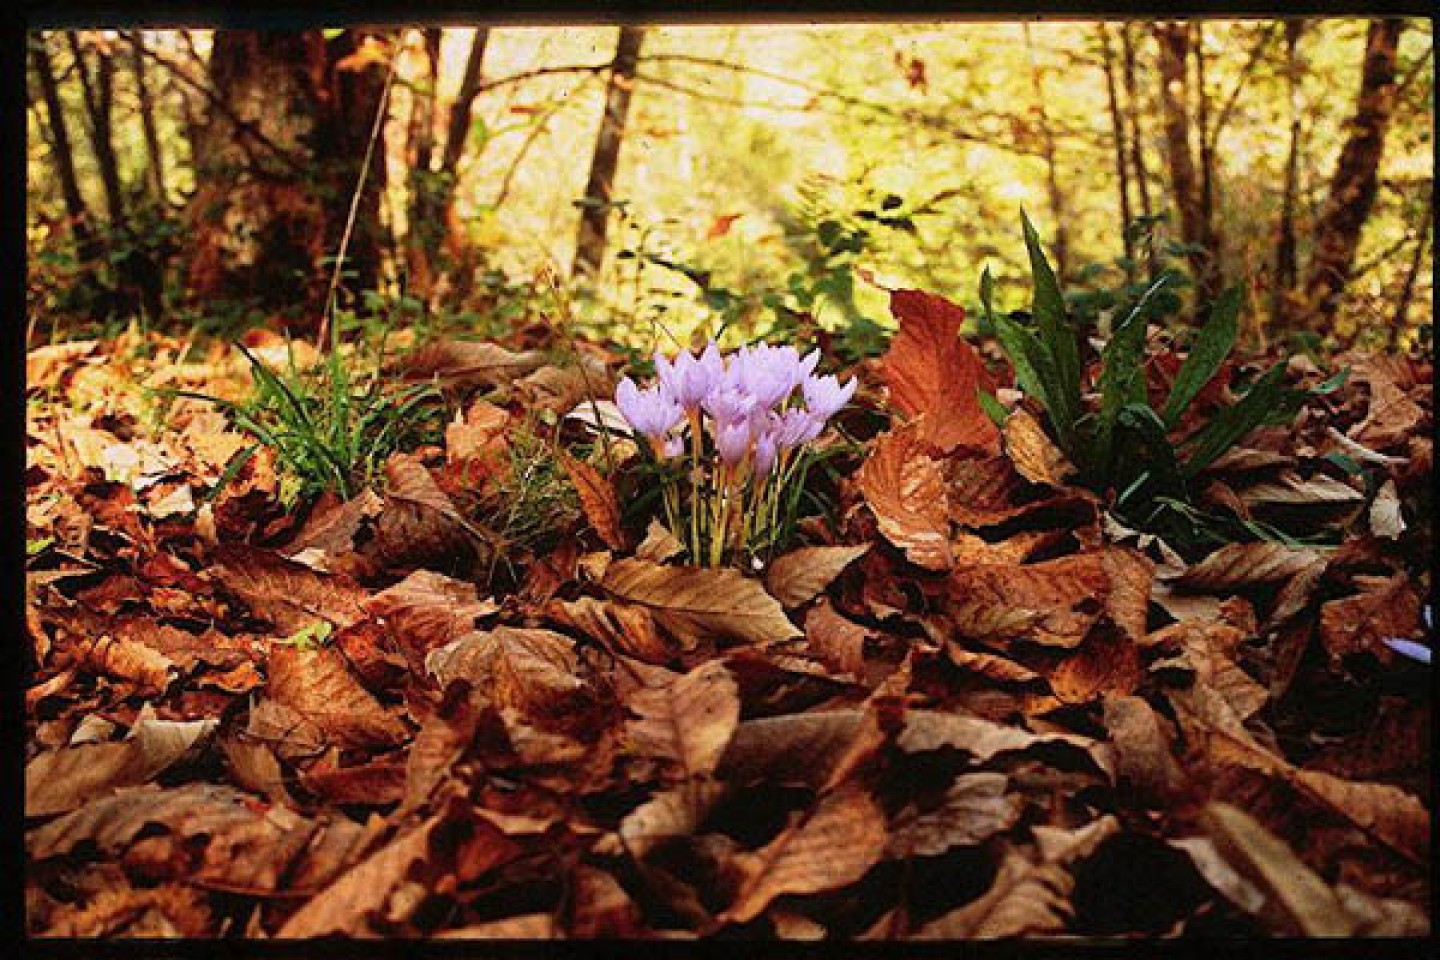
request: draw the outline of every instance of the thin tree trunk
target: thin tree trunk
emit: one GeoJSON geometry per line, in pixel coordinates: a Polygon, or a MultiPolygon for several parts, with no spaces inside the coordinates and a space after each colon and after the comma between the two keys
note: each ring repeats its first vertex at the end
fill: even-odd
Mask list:
{"type": "Polygon", "coordinates": [[[1304,323],[1311,330],[1324,329],[1332,323],[1343,291],[1349,280],[1362,229],[1372,207],[1378,188],[1378,168],[1395,102],[1396,54],[1404,23],[1402,19],[1372,20],[1367,35],[1362,77],[1348,138],[1342,146],[1326,201],[1315,230],[1316,241],[1303,296],[1304,323]]]}
{"type": "MultiPolygon", "coordinates": [[[[1141,100],[1137,81],[1136,54],[1131,32],[1133,25],[1126,21],[1121,29],[1122,62],[1128,120],[1131,163],[1140,203],[1140,213],[1147,221],[1154,216],[1149,187],[1149,174],[1144,152],[1144,138],[1141,120],[1141,100]]],[[[1156,273],[1156,259],[1153,238],[1146,242],[1147,275],[1153,279],[1156,273]]]]}
{"type": "Polygon", "coordinates": [[[1210,101],[1203,44],[1204,38],[1204,24],[1199,21],[1193,21],[1192,51],[1196,67],[1196,117],[1199,148],[1200,172],[1200,212],[1201,242],[1209,253],[1210,272],[1208,294],[1212,297],[1225,286],[1222,253],[1222,241],[1217,220],[1217,201],[1216,192],[1217,172],[1210,112],[1210,101]]]}
{"type": "Polygon", "coordinates": [[[615,57],[612,62],[606,96],[605,111],[602,117],[583,198],[580,223],[571,275],[593,278],[598,274],[604,255],[614,180],[628,116],[639,54],[646,32],[644,27],[624,26],[620,28],[615,57]]]}
{"type": "Polygon", "coordinates": [[[1101,46],[1103,66],[1111,124],[1118,184],[1120,227],[1124,258],[1131,266],[1127,273],[1134,278],[1134,250],[1129,228],[1133,218],[1130,196],[1129,164],[1126,158],[1126,141],[1125,126],[1120,106],[1116,80],[1115,57],[1106,25],[1103,21],[1096,24],[1101,46]]]}
{"type": "Polygon", "coordinates": [[[1290,122],[1288,154],[1275,252],[1270,303],[1271,323],[1282,324],[1286,315],[1286,300],[1290,297],[1298,282],[1295,219],[1295,210],[1298,192],[1301,149],[1302,117],[1300,98],[1301,77],[1298,44],[1305,27],[1305,20],[1295,19],[1285,23],[1285,65],[1290,122]]]}
{"type": "Polygon", "coordinates": [[[1198,288],[1207,298],[1211,295],[1210,268],[1204,247],[1205,234],[1197,175],[1191,151],[1190,117],[1187,102],[1188,83],[1187,66],[1190,45],[1188,25],[1181,23],[1161,23],[1154,26],[1159,52],[1160,97],[1164,119],[1167,154],[1175,203],[1178,210],[1183,243],[1192,248],[1188,258],[1198,288]]]}
{"type": "Polygon", "coordinates": [[[1059,179],[1055,139],[1048,115],[1043,77],[1035,55],[1031,32],[1028,23],[1023,25],[1023,30],[1028,58],[1035,113],[1041,138],[1047,173],[1047,189],[1055,238],[1054,252],[1056,261],[1057,274],[1062,280],[1069,275],[1069,249],[1067,224],[1068,218],[1064,201],[1064,196],[1059,179]]]}
{"type": "Polygon", "coordinates": [[[428,28],[421,31],[426,61],[425,89],[410,87],[410,112],[408,129],[409,199],[407,222],[407,258],[410,270],[410,281],[422,299],[432,287],[434,254],[438,250],[443,224],[435,215],[438,185],[430,168],[435,144],[435,119],[442,29],[428,28]]]}
{"type": "Polygon", "coordinates": [[[1390,342],[1392,347],[1398,344],[1400,336],[1406,325],[1408,312],[1413,299],[1414,291],[1421,268],[1424,263],[1424,256],[1433,223],[1433,182],[1431,188],[1427,190],[1423,205],[1424,213],[1417,235],[1414,249],[1397,304],[1391,325],[1390,342]]]}
{"type": "Polygon", "coordinates": [[[155,115],[155,108],[146,70],[144,37],[137,29],[129,35],[133,53],[132,63],[142,128],[147,148],[149,181],[157,204],[162,207],[166,205],[168,197],[164,173],[164,159],[160,144],[155,115]]]}
{"type": "Polygon", "coordinates": [[[96,240],[90,224],[91,214],[80,190],[68,128],[49,52],[42,34],[32,39],[29,46],[31,60],[45,105],[54,148],[55,168],[80,260],[91,261],[98,255],[96,240]]]}
{"type": "Polygon", "coordinates": [[[81,83],[94,153],[100,173],[111,230],[123,229],[125,222],[124,200],[112,134],[112,124],[114,65],[109,55],[103,53],[97,57],[97,69],[92,77],[77,34],[73,31],[67,31],[66,36],[75,60],[76,69],[81,83]]]}
{"type": "Polygon", "coordinates": [[[489,38],[489,27],[477,27],[473,36],[459,90],[450,108],[438,177],[437,220],[444,225],[444,245],[450,260],[454,297],[461,302],[468,296],[473,284],[475,253],[466,242],[453,207],[459,184],[459,166],[470,134],[473,106],[483,86],[483,61],[489,38]]]}

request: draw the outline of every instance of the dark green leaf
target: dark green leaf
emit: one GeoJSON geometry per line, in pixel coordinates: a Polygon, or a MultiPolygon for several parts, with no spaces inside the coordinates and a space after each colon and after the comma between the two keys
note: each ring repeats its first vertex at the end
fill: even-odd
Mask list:
{"type": "Polygon", "coordinates": [[[1162,417],[1168,427],[1173,427],[1188,406],[1215,374],[1234,346],[1238,327],[1238,316],[1242,303],[1242,287],[1236,285],[1223,293],[1212,309],[1209,320],[1196,336],[1187,356],[1176,376],[1174,385],[1165,405],[1162,417]]]}

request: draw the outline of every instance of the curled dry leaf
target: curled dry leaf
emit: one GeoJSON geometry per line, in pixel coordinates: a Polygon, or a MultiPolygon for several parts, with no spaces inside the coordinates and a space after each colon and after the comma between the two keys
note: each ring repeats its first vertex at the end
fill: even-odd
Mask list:
{"type": "Polygon", "coordinates": [[[1017,471],[1028,481],[1053,487],[1063,487],[1067,479],[1075,473],[1075,468],[1048,436],[1038,421],[1025,410],[1015,410],[1007,419],[1003,431],[1005,449],[1017,471]]]}
{"type": "Polygon", "coordinates": [[[1399,496],[1393,479],[1387,479],[1376,494],[1369,511],[1369,520],[1371,531],[1376,536],[1393,540],[1398,538],[1406,529],[1399,496]]]}
{"type": "Polygon", "coordinates": [[[400,582],[366,599],[363,606],[370,614],[384,618],[390,633],[406,651],[419,657],[472,631],[478,619],[496,613],[499,608],[491,599],[480,599],[475,585],[428,570],[416,570],[400,582]]]}
{"type": "Polygon", "coordinates": [[[78,662],[87,669],[134,684],[137,691],[155,694],[164,691],[175,677],[175,665],[171,659],[153,648],[137,641],[104,635],[93,639],[87,638],[79,640],[75,646],[75,655],[78,662]]]}
{"type": "Polygon", "coordinates": [[[1073,734],[1057,733],[1034,734],[1016,726],[999,723],[970,715],[929,710],[909,710],[905,715],[904,721],[895,743],[905,753],[918,753],[947,748],[962,750],[974,757],[977,762],[985,762],[1002,753],[1027,750],[1042,745],[1056,745],[1073,752],[1090,765],[1103,772],[1108,772],[1114,762],[1100,750],[1101,745],[1089,738],[1073,734]]]}
{"type": "Polygon", "coordinates": [[[1172,754],[1173,728],[1141,697],[1130,695],[1105,696],[1103,703],[1104,724],[1117,750],[1117,778],[1122,785],[1134,790],[1141,801],[1156,807],[1162,807],[1183,796],[1187,785],[1185,775],[1172,754]]]}
{"type": "Polygon", "coordinates": [[[765,581],[768,591],[788,609],[800,606],[817,596],[850,564],[869,550],[869,543],[853,546],[827,546],[798,548],[776,559],[768,570],[765,581]]]}
{"type": "Polygon", "coordinates": [[[975,349],[959,335],[965,311],[943,298],[915,290],[891,291],[890,307],[900,326],[880,364],[881,374],[888,387],[892,405],[911,419],[924,415],[920,436],[946,453],[961,446],[987,454],[999,453],[998,430],[980,406],[978,391],[994,391],[994,384],[975,349]]]}
{"type": "Polygon", "coordinates": [[[657,793],[626,816],[621,822],[618,832],[624,846],[636,860],[644,859],[650,852],[669,840],[692,835],[728,789],[724,783],[698,778],[657,793]]]}
{"type": "Polygon", "coordinates": [[[648,525],[646,535],[636,550],[635,555],[637,559],[663,563],[684,552],[684,545],[658,520],[652,519],[648,525]]]}
{"type": "Polygon", "coordinates": [[[823,598],[807,614],[805,620],[805,637],[810,650],[828,667],[837,672],[860,678],[865,676],[864,645],[866,638],[872,635],[872,631],[837,613],[828,599],[823,598]]]}
{"type": "Polygon", "coordinates": [[[615,486],[594,467],[560,449],[558,457],[576,490],[585,516],[606,546],[617,551],[625,549],[627,541],[621,525],[621,511],[615,486]]]}
{"type": "Polygon", "coordinates": [[[799,822],[790,826],[761,850],[740,859],[745,878],[733,903],[719,919],[742,924],[759,915],[776,897],[787,894],[805,894],[837,889],[858,880],[883,857],[886,841],[884,813],[870,796],[857,790],[823,797],[817,807],[799,822]]]}
{"type": "Polygon", "coordinates": [[[1347,484],[1323,474],[1316,474],[1308,479],[1303,479],[1295,473],[1286,471],[1277,480],[1255,483],[1238,490],[1238,498],[1247,506],[1280,504],[1298,506],[1320,504],[1353,503],[1365,499],[1363,494],[1347,484]]]}
{"type": "Polygon", "coordinates": [[[949,491],[949,514],[952,521],[963,526],[977,528],[997,525],[1034,509],[1034,503],[1016,503],[1017,496],[1025,486],[1025,481],[1017,471],[1012,461],[1006,455],[984,458],[955,458],[946,462],[945,469],[949,491]]]}
{"type": "Polygon", "coordinates": [[[368,748],[390,746],[400,742],[408,735],[405,725],[379,702],[351,673],[343,656],[330,646],[306,651],[297,645],[275,644],[269,656],[267,693],[278,703],[290,708],[313,723],[335,742],[345,747],[368,748]]]}
{"type": "Polygon", "coordinates": [[[686,778],[707,775],[713,771],[736,729],[740,713],[740,702],[737,685],[722,661],[713,660],[702,664],[666,687],[641,689],[630,700],[628,705],[640,718],[628,724],[629,738],[639,754],[675,761],[679,764],[686,778]]]}
{"type": "Polygon", "coordinates": [[[752,719],[739,724],[717,768],[717,776],[738,784],[767,781],[818,787],[843,780],[859,763],[883,744],[884,737],[873,711],[861,708],[813,711],[752,719]],[[805,757],[805,764],[796,763],[796,757],[805,757]]]}
{"type": "Polygon", "coordinates": [[[318,503],[302,528],[284,551],[292,559],[311,550],[317,550],[327,558],[333,558],[353,550],[356,536],[364,524],[376,518],[383,508],[383,499],[371,489],[367,488],[349,501],[334,501],[318,503]]]}
{"type": "Polygon", "coordinates": [[[464,412],[463,419],[457,411],[457,419],[446,426],[445,435],[446,454],[449,461],[461,463],[474,460],[499,462],[508,448],[505,432],[510,420],[510,415],[506,410],[478,397],[464,412]]]}
{"type": "Polygon", "coordinates": [[[782,607],[758,582],[746,578],[737,571],[726,568],[669,567],[637,559],[624,558],[610,563],[601,586],[614,596],[648,608],[661,625],[683,643],[692,645],[707,637],[759,643],[789,639],[802,635],[786,616],[782,607]]]}
{"type": "Polygon", "coordinates": [[[949,505],[942,465],[927,452],[928,446],[921,433],[924,417],[880,436],[857,474],[857,482],[867,504],[875,515],[881,534],[892,544],[902,550],[912,563],[929,570],[948,570],[954,562],[950,539],[949,505]]]}

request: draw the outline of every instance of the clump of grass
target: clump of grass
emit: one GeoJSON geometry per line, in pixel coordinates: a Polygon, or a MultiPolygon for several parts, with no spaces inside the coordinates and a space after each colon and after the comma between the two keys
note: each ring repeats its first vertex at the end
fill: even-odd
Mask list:
{"type": "MultiPolygon", "coordinates": [[[[387,459],[396,452],[438,439],[443,419],[443,397],[432,384],[401,386],[383,372],[384,342],[374,349],[374,362],[350,361],[334,345],[322,362],[311,369],[299,369],[291,350],[283,367],[270,365],[237,342],[236,346],[251,365],[254,382],[251,394],[237,401],[188,391],[175,392],[214,402],[228,413],[234,425],[274,451],[281,474],[281,498],[288,505],[328,490],[347,500],[372,485],[387,459]]],[[[238,455],[248,459],[259,445],[238,455]]]]}
{"type": "Polygon", "coordinates": [[[553,449],[552,442],[542,437],[527,424],[516,429],[509,438],[509,469],[499,481],[487,512],[493,512],[490,522],[507,543],[536,552],[553,543],[558,534],[578,520],[580,513],[578,494],[553,449]]]}

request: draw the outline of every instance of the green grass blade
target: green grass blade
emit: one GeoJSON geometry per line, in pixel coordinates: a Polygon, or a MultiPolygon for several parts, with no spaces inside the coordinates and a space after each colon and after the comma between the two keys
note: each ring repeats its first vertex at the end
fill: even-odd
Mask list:
{"type": "Polygon", "coordinates": [[[1031,267],[1033,284],[1032,309],[1040,339],[1053,359],[1055,380],[1046,386],[1053,402],[1051,413],[1063,435],[1071,435],[1081,407],[1080,367],[1079,350],[1075,332],[1068,321],[1062,292],[1055,274],[1041,246],[1037,232],[1026,214],[1021,210],[1022,224],[1031,267]]]}
{"type": "Polygon", "coordinates": [[[1238,402],[1218,412],[1212,420],[1187,443],[1189,450],[1184,469],[1186,478],[1193,477],[1212,463],[1243,437],[1272,417],[1287,399],[1284,386],[1285,366],[1283,362],[1274,365],[1261,376],[1238,402]]]}

